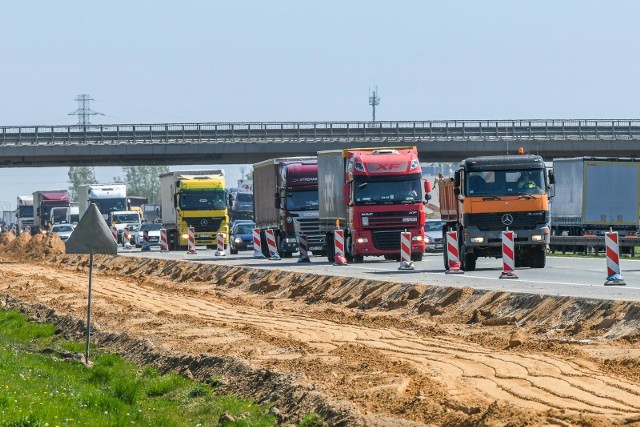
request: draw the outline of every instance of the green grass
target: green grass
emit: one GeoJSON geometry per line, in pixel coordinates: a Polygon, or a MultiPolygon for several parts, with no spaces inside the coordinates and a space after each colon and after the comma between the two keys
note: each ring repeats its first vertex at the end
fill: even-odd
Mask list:
{"type": "Polygon", "coordinates": [[[275,416],[268,413],[268,407],[227,395],[218,395],[211,386],[193,382],[174,374],[161,375],[154,368],[137,366],[116,355],[108,353],[98,348],[92,351],[92,367],[88,368],[76,360],[65,360],[42,350],[46,348],[62,352],[84,353],[84,343],[64,341],[56,334],[54,325],[27,322],[20,313],[0,311],[0,427],[106,426],[152,426],[156,427],[193,426],[217,426],[220,415],[225,412],[234,418],[235,422],[224,422],[225,426],[276,426],[275,416]]]}

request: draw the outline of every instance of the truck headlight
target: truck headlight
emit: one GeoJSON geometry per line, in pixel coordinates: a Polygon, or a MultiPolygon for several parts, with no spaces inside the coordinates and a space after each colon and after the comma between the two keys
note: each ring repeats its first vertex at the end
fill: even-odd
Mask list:
{"type": "Polygon", "coordinates": [[[532,241],[540,241],[544,240],[544,236],[542,235],[532,235],[531,238],[532,241]]]}
{"type": "Polygon", "coordinates": [[[234,240],[234,241],[236,244],[240,244],[242,243],[242,239],[238,237],[237,236],[234,240]]]}
{"type": "Polygon", "coordinates": [[[187,234],[182,234],[182,239],[188,239],[189,235],[187,234]]]}
{"type": "Polygon", "coordinates": [[[285,241],[287,243],[296,243],[297,241],[297,239],[295,238],[286,238],[285,241]]]}
{"type": "Polygon", "coordinates": [[[422,239],[426,240],[428,238],[423,238],[423,236],[419,236],[419,235],[417,236],[413,236],[411,240],[414,241],[416,241],[419,242],[424,240],[422,239]]]}
{"type": "Polygon", "coordinates": [[[425,243],[431,243],[431,238],[427,236],[425,236],[424,239],[425,243]]]}
{"type": "Polygon", "coordinates": [[[367,243],[368,243],[368,239],[363,237],[359,237],[361,238],[356,239],[356,243],[360,244],[367,243]]]}
{"type": "Polygon", "coordinates": [[[474,237],[469,240],[473,243],[483,243],[484,241],[484,237],[474,237]]]}

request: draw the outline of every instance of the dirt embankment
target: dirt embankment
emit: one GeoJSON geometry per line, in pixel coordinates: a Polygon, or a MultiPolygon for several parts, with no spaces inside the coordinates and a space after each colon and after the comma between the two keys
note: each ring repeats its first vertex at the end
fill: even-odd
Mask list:
{"type": "MultiPolygon", "coordinates": [[[[93,302],[94,340],[135,360],[221,384],[221,390],[251,396],[261,401],[274,402],[282,424],[294,422],[307,412],[316,411],[331,425],[582,425],[587,426],[640,425],[640,304],[634,303],[537,296],[415,285],[149,259],[98,256],[94,258],[93,302]]],[[[0,238],[0,305],[20,307],[38,318],[51,320],[70,333],[82,334],[86,316],[88,257],[64,255],[64,245],[53,237],[13,238],[6,234],[0,238]]]]}

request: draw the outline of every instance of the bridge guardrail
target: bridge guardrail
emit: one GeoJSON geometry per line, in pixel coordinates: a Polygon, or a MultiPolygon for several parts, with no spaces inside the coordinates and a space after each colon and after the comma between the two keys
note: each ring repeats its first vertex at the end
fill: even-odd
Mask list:
{"type": "Polygon", "coordinates": [[[134,124],[25,126],[0,126],[0,145],[45,144],[60,143],[73,144],[133,141],[143,143],[150,141],[160,143],[164,141],[239,142],[249,140],[258,140],[272,141],[298,139],[329,140],[344,139],[403,140],[411,141],[422,140],[542,140],[546,139],[567,140],[593,139],[610,140],[640,140],[640,120],[630,119],[621,120],[583,119],[578,120],[538,119],[534,120],[448,120],[420,121],[389,121],[285,122],[237,122],[134,124]]]}

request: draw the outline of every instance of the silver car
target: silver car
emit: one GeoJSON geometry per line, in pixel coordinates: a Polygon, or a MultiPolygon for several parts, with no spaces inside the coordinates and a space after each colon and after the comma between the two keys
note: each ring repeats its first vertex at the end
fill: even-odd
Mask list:
{"type": "Polygon", "coordinates": [[[442,238],[443,236],[442,229],[446,222],[442,220],[438,219],[427,219],[424,227],[425,233],[425,252],[443,252],[443,243],[442,238]]]}
{"type": "Polygon", "coordinates": [[[68,240],[74,229],[74,226],[70,224],[55,224],[57,225],[53,225],[49,231],[49,233],[55,233],[59,236],[62,241],[64,241],[68,240]]]}
{"type": "Polygon", "coordinates": [[[162,228],[162,224],[158,223],[142,223],[138,229],[135,234],[135,246],[140,249],[144,243],[144,232],[147,231],[149,239],[149,246],[160,246],[160,232],[162,228]]]}

